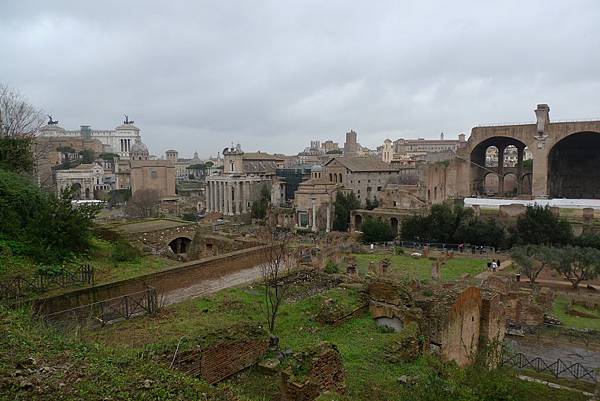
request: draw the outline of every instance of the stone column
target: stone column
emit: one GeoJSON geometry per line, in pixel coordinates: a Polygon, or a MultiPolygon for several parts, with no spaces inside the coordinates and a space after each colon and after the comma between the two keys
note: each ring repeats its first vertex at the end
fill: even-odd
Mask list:
{"type": "Polygon", "coordinates": [[[518,147],[517,150],[517,196],[523,195],[522,194],[522,185],[523,165],[524,147],[518,147]]]}
{"type": "Polygon", "coordinates": [[[504,147],[499,147],[498,145],[498,165],[497,169],[498,175],[498,194],[499,196],[503,196],[504,192],[504,173],[503,175],[504,167],[504,152],[506,148],[504,147]]]}
{"type": "Polygon", "coordinates": [[[224,213],[225,215],[229,215],[230,211],[229,204],[230,206],[229,200],[230,202],[229,195],[229,189],[228,182],[224,182],[223,188],[224,202],[224,213]]]}
{"type": "Polygon", "coordinates": [[[247,200],[248,196],[247,195],[248,181],[244,181],[240,184],[242,184],[241,191],[242,213],[247,213],[247,200]]]}
{"type": "Polygon", "coordinates": [[[317,232],[317,228],[316,219],[317,218],[316,205],[315,198],[311,199],[312,207],[312,230],[313,232],[317,232]]]}
{"type": "Polygon", "coordinates": [[[206,183],[205,189],[206,209],[208,213],[212,212],[212,193],[211,186],[212,182],[208,181],[206,183]]]}
{"type": "Polygon", "coordinates": [[[233,192],[232,190],[233,186],[233,182],[227,182],[226,188],[227,194],[226,193],[226,198],[228,205],[227,207],[228,211],[228,215],[233,215],[233,192]]]}
{"type": "Polygon", "coordinates": [[[224,213],[225,209],[224,208],[224,182],[218,182],[218,186],[219,206],[219,211],[220,213],[224,213]]]}
{"type": "Polygon", "coordinates": [[[217,197],[218,193],[217,188],[217,182],[215,181],[212,182],[213,192],[213,207],[214,211],[218,211],[218,204],[217,197]]]}
{"type": "Polygon", "coordinates": [[[331,226],[331,218],[330,214],[331,210],[331,203],[329,202],[327,203],[326,220],[326,232],[330,232],[331,226]]]}
{"type": "Polygon", "coordinates": [[[235,214],[237,215],[241,214],[241,205],[240,186],[241,182],[237,181],[234,183],[235,193],[234,198],[235,214]]]}

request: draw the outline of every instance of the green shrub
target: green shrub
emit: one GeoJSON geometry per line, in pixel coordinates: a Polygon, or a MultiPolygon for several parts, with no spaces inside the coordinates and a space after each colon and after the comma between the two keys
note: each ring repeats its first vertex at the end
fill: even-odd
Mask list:
{"type": "Polygon", "coordinates": [[[188,221],[195,222],[197,221],[197,217],[196,213],[192,213],[194,212],[190,213],[185,213],[182,215],[182,219],[188,221]]]}
{"type": "Polygon", "coordinates": [[[37,261],[52,263],[64,260],[75,254],[85,252],[90,248],[91,229],[94,218],[98,211],[98,207],[82,206],[73,206],[71,202],[74,192],[70,190],[62,192],[60,198],[53,194],[43,192],[31,181],[17,174],[0,169],[0,240],[4,240],[14,253],[22,253],[33,258],[37,261]]]}
{"type": "Polygon", "coordinates": [[[405,253],[405,252],[404,248],[397,246],[396,246],[394,250],[395,254],[398,255],[404,255],[405,253]]]}
{"type": "Polygon", "coordinates": [[[339,272],[339,268],[337,264],[330,260],[329,260],[326,265],[324,269],[324,272],[330,274],[335,274],[339,272]]]}
{"type": "Polygon", "coordinates": [[[120,241],[114,244],[113,249],[111,253],[111,257],[114,262],[124,262],[133,261],[137,259],[141,256],[141,252],[136,248],[124,241],[120,241]]]}
{"type": "Polygon", "coordinates": [[[364,222],[362,226],[363,236],[363,241],[367,243],[374,243],[391,241],[394,237],[390,226],[385,222],[380,220],[367,217],[364,222]]]}

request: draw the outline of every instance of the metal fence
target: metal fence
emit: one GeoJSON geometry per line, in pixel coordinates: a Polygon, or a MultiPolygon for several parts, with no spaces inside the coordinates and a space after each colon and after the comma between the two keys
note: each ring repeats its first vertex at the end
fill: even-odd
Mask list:
{"type": "Polygon", "coordinates": [[[410,249],[421,250],[426,247],[443,251],[452,251],[456,253],[485,254],[499,253],[494,247],[488,246],[479,246],[464,244],[443,243],[420,241],[394,241],[385,244],[385,246],[398,246],[410,249]]]}
{"type": "Polygon", "coordinates": [[[28,295],[43,292],[51,289],[67,287],[73,285],[94,285],[94,268],[88,264],[79,267],[76,271],[62,270],[55,274],[49,274],[41,272],[37,272],[34,276],[29,278],[21,277],[16,277],[0,284],[0,300],[18,300],[28,295]]]}
{"type": "Polygon", "coordinates": [[[552,362],[543,359],[539,357],[532,357],[528,356],[523,353],[518,353],[512,354],[504,353],[502,360],[503,365],[519,369],[531,369],[539,373],[547,373],[552,375],[557,378],[568,378],[593,382],[598,382],[598,373],[595,369],[587,367],[577,362],[574,363],[558,359],[552,362]]]}
{"type": "Polygon", "coordinates": [[[52,313],[42,316],[45,321],[51,323],[67,325],[90,326],[103,326],[112,322],[129,319],[133,317],[148,314],[153,315],[157,313],[159,308],[156,289],[149,287],[146,290],[117,297],[65,310],[52,313]]]}

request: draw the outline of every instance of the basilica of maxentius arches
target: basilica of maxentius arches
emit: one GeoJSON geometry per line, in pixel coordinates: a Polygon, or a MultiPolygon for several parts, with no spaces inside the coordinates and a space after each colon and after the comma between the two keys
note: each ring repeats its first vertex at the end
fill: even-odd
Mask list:
{"type": "Polygon", "coordinates": [[[457,152],[456,178],[455,185],[456,195],[464,197],[487,196],[529,199],[537,198],[600,199],[600,121],[569,121],[551,122],[548,104],[539,104],[535,111],[536,123],[489,126],[478,126],[472,129],[471,135],[465,147],[457,152]]]}

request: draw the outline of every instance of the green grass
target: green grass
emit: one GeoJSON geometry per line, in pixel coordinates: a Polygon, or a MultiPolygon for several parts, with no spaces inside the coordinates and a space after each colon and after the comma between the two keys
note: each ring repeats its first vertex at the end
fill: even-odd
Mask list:
{"type": "MultiPolygon", "coordinates": [[[[407,278],[412,279],[427,280],[431,279],[431,273],[432,265],[436,262],[425,257],[415,258],[405,255],[373,254],[355,254],[359,273],[363,275],[367,273],[369,264],[372,260],[377,265],[381,259],[389,258],[391,262],[391,271],[399,273],[407,278]]],[[[486,269],[486,259],[477,259],[456,257],[449,260],[442,269],[442,281],[451,281],[459,279],[466,274],[474,276],[482,272],[486,269]]]]}
{"type": "MultiPolygon", "coordinates": [[[[397,378],[404,375],[428,376],[442,369],[429,356],[410,363],[395,363],[386,361],[383,356],[387,344],[396,335],[378,327],[367,312],[336,326],[318,324],[313,318],[325,300],[332,298],[346,307],[362,304],[357,290],[337,288],[294,303],[283,305],[276,330],[282,348],[300,352],[304,348],[318,345],[322,341],[328,341],[336,345],[342,356],[347,378],[348,400],[387,400],[391,401],[414,400],[410,389],[399,384],[397,378]]],[[[241,321],[252,321],[258,324],[264,322],[261,305],[262,294],[258,286],[225,290],[206,298],[191,300],[163,309],[158,317],[144,317],[115,324],[98,331],[91,331],[83,334],[88,341],[96,342],[119,349],[160,352],[171,355],[181,337],[185,337],[186,347],[192,347],[194,342],[188,340],[241,321]]],[[[227,381],[236,391],[251,400],[260,401],[277,399],[278,376],[267,376],[252,368],[227,381]]],[[[577,395],[549,389],[541,385],[520,382],[513,377],[513,373],[505,372],[502,377],[509,382],[511,392],[514,387],[527,397],[514,400],[580,400],[577,395]]],[[[461,380],[462,370],[452,370],[457,380],[461,380]]]]}
{"type": "Polygon", "coordinates": [[[562,321],[564,327],[569,327],[579,329],[589,329],[600,330],[600,312],[586,309],[581,306],[575,305],[573,309],[592,314],[598,316],[598,319],[594,319],[570,315],[565,312],[570,300],[565,296],[559,296],[554,300],[553,310],[552,312],[555,317],[562,321]]]}
{"type": "Polygon", "coordinates": [[[178,262],[152,255],[144,255],[129,261],[114,261],[111,257],[115,244],[105,240],[94,238],[92,244],[91,256],[89,262],[95,269],[95,277],[96,283],[100,283],[130,278],[136,276],[153,272],[165,267],[174,265],[178,262]]]}
{"type": "Polygon", "coordinates": [[[0,400],[5,401],[35,400],[39,401],[74,400],[182,400],[227,400],[219,396],[227,390],[223,387],[215,388],[202,381],[171,370],[144,357],[135,351],[123,349],[115,350],[100,344],[83,342],[32,321],[28,312],[0,309],[0,384],[0,400]]]}

